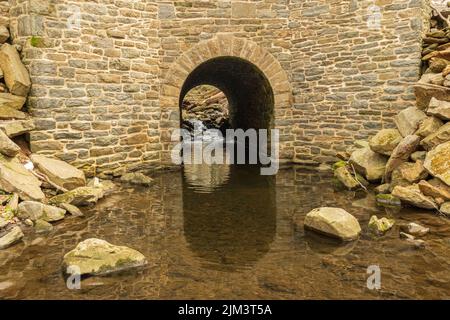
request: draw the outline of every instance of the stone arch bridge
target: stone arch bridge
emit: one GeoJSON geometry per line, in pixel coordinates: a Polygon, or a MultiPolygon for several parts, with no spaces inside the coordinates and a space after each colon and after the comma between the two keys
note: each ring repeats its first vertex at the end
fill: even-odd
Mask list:
{"type": "Polygon", "coordinates": [[[392,126],[392,116],[398,111],[415,103],[410,84],[418,80],[420,72],[421,34],[426,31],[427,0],[279,0],[161,1],[139,0],[98,0],[94,1],[44,0],[0,0],[1,23],[9,25],[15,43],[22,46],[22,57],[31,74],[32,88],[27,104],[28,110],[35,119],[36,129],[29,137],[32,151],[57,156],[93,174],[116,175],[125,170],[150,169],[170,166],[171,132],[180,125],[179,103],[189,89],[204,83],[216,85],[226,94],[236,114],[235,122],[238,127],[267,127],[280,129],[281,161],[311,164],[334,160],[335,152],[344,149],[356,139],[362,139],[382,128],[392,126]],[[374,16],[373,6],[379,9],[374,16]]]}

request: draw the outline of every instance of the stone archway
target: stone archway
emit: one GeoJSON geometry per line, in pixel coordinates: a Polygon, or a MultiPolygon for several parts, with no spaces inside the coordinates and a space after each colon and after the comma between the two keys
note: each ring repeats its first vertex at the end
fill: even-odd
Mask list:
{"type": "MultiPolygon", "coordinates": [[[[167,165],[170,161],[170,151],[175,143],[171,141],[171,134],[173,130],[178,129],[180,120],[179,103],[189,87],[196,84],[195,80],[186,87],[187,82],[194,71],[199,70],[199,67],[208,63],[225,59],[233,59],[245,62],[255,67],[267,81],[273,96],[273,116],[270,122],[270,128],[284,129],[280,126],[280,121],[288,114],[292,103],[292,92],[286,72],[272,54],[251,40],[235,37],[231,35],[219,34],[213,39],[201,42],[186,52],[175,61],[162,80],[160,96],[161,119],[166,121],[161,121],[160,126],[162,150],[161,161],[167,165]]],[[[285,150],[291,148],[280,141],[280,155],[290,153],[285,150]]],[[[292,159],[279,159],[283,161],[292,159]]]]}

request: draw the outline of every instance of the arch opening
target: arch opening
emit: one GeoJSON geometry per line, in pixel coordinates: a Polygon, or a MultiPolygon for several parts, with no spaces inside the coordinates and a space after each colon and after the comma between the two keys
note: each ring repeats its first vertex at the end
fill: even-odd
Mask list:
{"type": "Polygon", "coordinates": [[[216,87],[224,93],[228,101],[229,109],[229,120],[231,128],[236,129],[269,129],[273,127],[274,107],[274,96],[272,88],[267,78],[259,68],[250,62],[241,58],[229,56],[223,56],[208,60],[199,65],[189,74],[182,87],[179,100],[180,110],[187,93],[192,89],[201,85],[210,85],[216,87]]]}

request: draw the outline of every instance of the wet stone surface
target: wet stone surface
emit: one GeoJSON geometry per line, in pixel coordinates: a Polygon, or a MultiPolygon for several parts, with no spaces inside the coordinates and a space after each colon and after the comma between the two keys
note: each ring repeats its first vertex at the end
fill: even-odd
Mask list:
{"type": "Polygon", "coordinates": [[[54,230],[44,235],[27,232],[23,242],[0,252],[0,298],[41,299],[214,299],[324,299],[433,298],[450,298],[450,221],[429,211],[414,209],[404,209],[398,212],[379,207],[363,193],[333,190],[332,174],[292,169],[283,170],[275,177],[260,176],[256,170],[236,167],[216,169],[200,167],[156,176],[154,186],[131,188],[125,186],[112,195],[99,201],[98,205],[86,211],[86,218],[67,217],[64,222],[55,224],[54,230]],[[61,269],[62,257],[80,241],[93,237],[103,239],[114,244],[132,247],[145,255],[149,264],[142,269],[101,277],[83,279],[80,290],[67,289],[61,269]],[[292,217],[322,206],[341,207],[356,217],[363,231],[358,241],[342,244],[307,231],[293,224],[292,217]],[[414,221],[431,229],[423,238],[427,244],[419,250],[399,236],[399,225],[414,221]],[[368,222],[372,214],[394,218],[397,224],[383,236],[375,237],[368,229],[368,222]],[[367,290],[367,267],[376,264],[381,268],[381,290],[367,290]]]}

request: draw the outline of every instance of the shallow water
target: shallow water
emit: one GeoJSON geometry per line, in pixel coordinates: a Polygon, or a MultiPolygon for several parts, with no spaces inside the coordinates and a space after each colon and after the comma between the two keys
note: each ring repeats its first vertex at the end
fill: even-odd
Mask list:
{"type": "Polygon", "coordinates": [[[406,210],[399,212],[388,212],[375,206],[373,196],[361,193],[334,191],[330,174],[307,171],[292,168],[280,171],[276,177],[260,176],[257,168],[217,166],[213,167],[191,166],[180,172],[164,173],[156,178],[156,184],[150,188],[131,188],[123,187],[114,194],[102,200],[93,208],[85,209],[86,218],[67,217],[48,236],[38,235],[28,232],[24,242],[0,252],[0,298],[37,299],[309,299],[450,298],[450,221],[428,211],[406,210]],[[97,237],[118,245],[126,245],[141,251],[148,259],[149,265],[143,269],[105,277],[92,277],[83,281],[80,290],[68,290],[61,272],[61,258],[79,242],[89,237],[97,237]],[[302,221],[306,213],[319,206],[336,206],[344,208],[356,216],[360,222],[363,232],[359,240],[348,244],[340,244],[304,231],[302,226],[295,227],[293,220],[302,221]],[[423,238],[427,243],[425,249],[416,249],[398,237],[398,224],[413,221],[429,227],[431,232],[423,238]],[[397,224],[386,236],[376,238],[369,234],[367,224],[372,214],[395,217],[397,224]],[[381,269],[381,290],[367,289],[367,267],[375,264],[381,269]]]}

